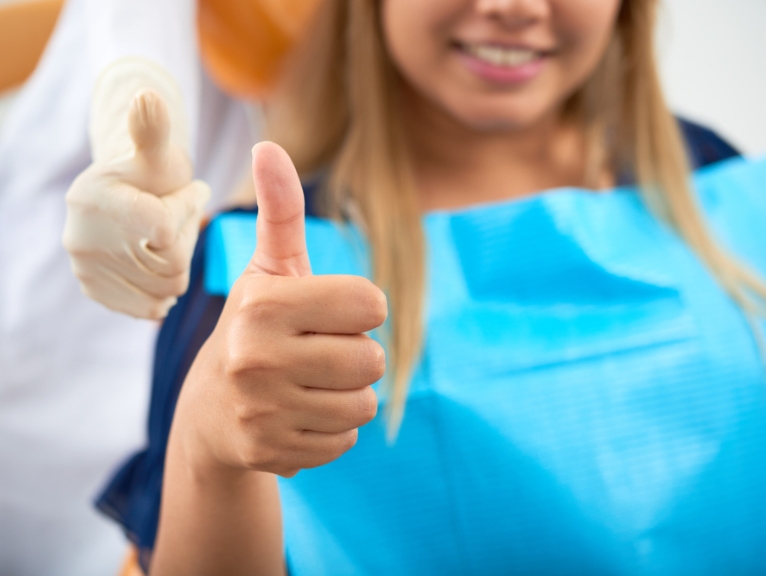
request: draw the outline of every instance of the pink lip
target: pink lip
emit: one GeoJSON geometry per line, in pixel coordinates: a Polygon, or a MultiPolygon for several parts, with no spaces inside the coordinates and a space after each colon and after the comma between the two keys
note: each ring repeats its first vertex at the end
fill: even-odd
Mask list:
{"type": "Polygon", "coordinates": [[[541,56],[538,58],[525,64],[511,67],[507,66],[500,66],[489,63],[459,49],[458,55],[466,67],[472,72],[481,78],[489,82],[509,85],[520,84],[530,81],[540,74],[545,64],[545,57],[541,56]]]}

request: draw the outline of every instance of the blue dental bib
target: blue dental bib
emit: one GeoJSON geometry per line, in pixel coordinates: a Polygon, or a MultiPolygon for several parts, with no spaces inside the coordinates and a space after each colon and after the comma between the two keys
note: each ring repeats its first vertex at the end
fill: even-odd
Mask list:
{"type": "MultiPolygon", "coordinates": [[[[563,188],[525,199],[455,211],[430,213],[423,218],[429,252],[423,357],[413,376],[405,417],[397,442],[388,446],[382,416],[360,430],[358,445],[336,461],[280,481],[287,557],[291,576],[361,574],[429,575],[562,574],[605,575],[766,574],[766,372],[748,320],[687,246],[667,227],[650,214],[633,188],[621,188],[605,193],[563,188]]],[[[698,197],[716,239],[762,275],[766,275],[766,162],[739,159],[703,169],[694,176],[698,197]]],[[[209,226],[205,286],[211,294],[226,294],[248,263],[255,246],[255,215],[236,213],[218,216],[209,226]]],[[[310,217],[307,221],[307,242],[314,274],[370,274],[365,240],[354,228],[310,217]]]]}

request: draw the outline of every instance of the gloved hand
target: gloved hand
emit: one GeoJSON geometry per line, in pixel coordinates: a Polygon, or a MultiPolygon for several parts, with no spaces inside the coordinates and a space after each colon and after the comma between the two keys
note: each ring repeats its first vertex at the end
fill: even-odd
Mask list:
{"type": "Polygon", "coordinates": [[[72,268],[85,294],[111,309],[141,318],[162,319],[188,287],[190,262],[203,214],[203,207],[210,197],[209,187],[202,181],[192,181],[192,167],[186,149],[186,129],[181,111],[181,95],[168,73],[153,64],[137,59],[127,59],[110,68],[98,82],[93,99],[90,129],[93,163],[76,178],[66,195],[67,213],[63,242],[70,255],[72,268]]]}

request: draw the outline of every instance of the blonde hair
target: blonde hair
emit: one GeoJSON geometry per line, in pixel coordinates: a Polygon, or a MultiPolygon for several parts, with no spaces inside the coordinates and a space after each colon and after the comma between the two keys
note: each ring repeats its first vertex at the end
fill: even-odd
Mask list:
{"type": "MultiPolygon", "coordinates": [[[[389,298],[391,323],[387,343],[389,365],[387,418],[390,436],[394,436],[402,420],[411,372],[420,357],[422,339],[425,278],[425,248],[416,191],[397,110],[400,79],[385,51],[377,1],[369,0],[324,0],[311,31],[297,54],[281,90],[267,110],[267,136],[287,149],[302,177],[328,168],[325,197],[328,214],[338,216],[350,200],[360,213],[371,249],[374,281],[385,290],[389,298]]],[[[634,173],[649,206],[669,223],[708,266],[728,293],[748,314],[758,312],[760,299],[766,299],[766,284],[718,245],[707,230],[689,184],[690,169],[681,132],[663,97],[656,65],[653,40],[658,0],[623,0],[610,43],[593,75],[568,101],[564,112],[582,120],[587,141],[586,184],[591,186],[606,165],[618,173],[634,173]]]]}

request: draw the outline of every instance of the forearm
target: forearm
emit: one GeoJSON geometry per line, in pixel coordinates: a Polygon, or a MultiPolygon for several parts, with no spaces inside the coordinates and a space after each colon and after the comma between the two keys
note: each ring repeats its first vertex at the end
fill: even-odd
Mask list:
{"type": "Polygon", "coordinates": [[[175,421],[168,445],[159,530],[150,570],[152,576],[176,575],[280,575],[285,575],[280,508],[276,476],[268,473],[249,471],[235,471],[213,466],[200,466],[190,454],[181,437],[183,424],[175,421]]]}

